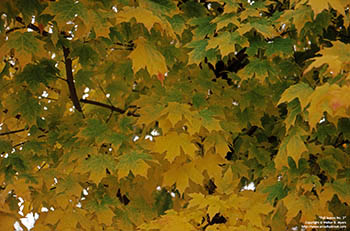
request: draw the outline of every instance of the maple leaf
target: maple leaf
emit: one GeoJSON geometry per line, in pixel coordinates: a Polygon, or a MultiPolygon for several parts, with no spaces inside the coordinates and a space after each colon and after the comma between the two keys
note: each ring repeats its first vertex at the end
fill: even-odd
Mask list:
{"type": "Polygon", "coordinates": [[[343,70],[347,70],[348,66],[349,63],[350,65],[350,57],[349,53],[350,49],[350,45],[343,43],[339,41],[334,41],[336,42],[332,43],[333,46],[329,48],[325,48],[321,50],[318,54],[322,54],[322,56],[320,57],[316,57],[315,60],[304,72],[305,73],[311,70],[316,67],[318,67],[324,64],[328,64],[328,68],[327,70],[333,75],[337,75],[343,68],[343,70]]]}
{"type": "Polygon", "coordinates": [[[41,108],[37,101],[33,96],[31,92],[27,90],[23,90],[25,91],[20,91],[16,97],[12,99],[11,100],[16,108],[14,109],[15,113],[21,113],[28,121],[29,122],[33,123],[37,118],[41,110],[41,108]]]}
{"type": "Polygon", "coordinates": [[[284,102],[291,102],[293,99],[298,98],[302,109],[303,109],[307,106],[309,97],[312,93],[313,91],[311,87],[306,83],[302,82],[299,83],[291,86],[283,92],[279,101],[277,104],[278,105],[284,102]]]}
{"type": "Polygon", "coordinates": [[[167,186],[171,186],[175,183],[176,184],[176,188],[182,193],[189,187],[189,180],[193,181],[193,182],[198,184],[202,184],[204,178],[200,171],[196,168],[194,162],[184,164],[180,165],[172,165],[169,170],[164,173],[163,185],[167,186]]]}
{"type": "Polygon", "coordinates": [[[214,60],[216,58],[215,55],[215,49],[209,49],[207,52],[206,49],[205,49],[208,43],[208,41],[206,40],[201,40],[197,41],[192,41],[191,43],[187,44],[187,47],[191,48],[195,48],[188,54],[189,56],[188,64],[194,64],[192,63],[199,64],[205,58],[207,58],[210,62],[214,60]]]}
{"type": "Polygon", "coordinates": [[[13,48],[15,49],[15,55],[19,62],[21,68],[22,68],[27,64],[31,62],[34,55],[45,56],[45,51],[43,48],[43,42],[35,37],[33,33],[29,32],[26,32],[22,33],[17,31],[11,34],[10,35],[10,39],[7,43],[7,44],[10,49],[13,48]]]}
{"type": "Polygon", "coordinates": [[[267,76],[271,73],[272,68],[268,60],[262,60],[254,58],[255,59],[250,60],[249,64],[243,69],[238,73],[245,77],[250,78],[254,75],[260,81],[264,81],[267,76]]]}
{"type": "Polygon", "coordinates": [[[289,24],[289,21],[292,20],[294,24],[296,29],[297,29],[298,33],[300,33],[306,23],[312,21],[311,12],[312,12],[311,8],[310,8],[305,5],[300,5],[294,10],[286,10],[283,14],[278,21],[280,21],[284,23],[285,24],[289,24]]]}
{"type": "Polygon", "coordinates": [[[150,155],[144,153],[140,153],[133,151],[134,152],[124,154],[118,158],[119,161],[116,167],[118,170],[118,179],[120,179],[129,175],[129,172],[132,172],[135,176],[138,175],[142,176],[147,177],[147,170],[151,167],[144,161],[154,161],[150,155]]]}
{"type": "Polygon", "coordinates": [[[249,220],[249,223],[255,226],[263,229],[264,227],[263,223],[264,219],[263,220],[263,215],[267,215],[273,210],[273,206],[271,204],[267,203],[264,201],[265,197],[265,195],[261,193],[249,191],[244,191],[240,194],[244,197],[240,198],[240,202],[241,208],[247,210],[244,212],[246,212],[244,217],[248,220],[249,220]]]}
{"type": "Polygon", "coordinates": [[[183,118],[188,119],[186,120],[191,121],[193,114],[190,110],[190,106],[186,104],[182,104],[175,102],[169,102],[167,107],[162,111],[161,115],[167,115],[167,117],[173,126],[175,126],[176,123],[183,120],[183,118]]]}
{"type": "Polygon", "coordinates": [[[15,220],[16,222],[17,218],[14,214],[8,213],[1,211],[0,212],[0,221],[2,225],[3,228],[7,230],[12,230],[14,226],[15,220]]]}
{"type": "Polygon", "coordinates": [[[152,150],[159,153],[163,153],[166,152],[165,159],[170,160],[168,161],[173,162],[176,157],[180,156],[183,151],[185,154],[193,159],[195,155],[195,153],[197,149],[195,145],[191,142],[190,137],[190,136],[184,133],[177,134],[179,133],[176,132],[170,132],[164,136],[160,136],[156,138],[154,146],[152,150]]]}
{"type": "Polygon", "coordinates": [[[155,24],[159,24],[162,28],[164,30],[173,36],[173,32],[172,32],[170,24],[166,21],[161,19],[161,18],[154,14],[149,10],[142,7],[134,7],[136,8],[125,6],[122,11],[117,14],[117,20],[120,22],[129,22],[134,17],[137,23],[141,23],[150,31],[154,25],[155,24]]]}
{"type": "Polygon", "coordinates": [[[61,0],[57,2],[50,2],[49,7],[45,9],[44,13],[51,13],[56,16],[54,18],[57,23],[59,27],[63,27],[67,24],[66,23],[72,20],[76,17],[78,16],[82,17],[82,19],[86,20],[87,18],[86,9],[84,5],[81,2],[72,0],[61,0]]]}
{"type": "Polygon", "coordinates": [[[168,72],[168,71],[165,59],[163,55],[151,44],[145,39],[142,36],[135,41],[136,48],[132,51],[128,57],[132,60],[132,66],[134,73],[138,72],[139,70],[143,68],[147,68],[147,70],[151,76],[154,75],[158,75],[158,73],[164,73],[168,72]]]}
{"type": "Polygon", "coordinates": [[[198,209],[205,209],[211,219],[212,218],[216,215],[215,214],[219,213],[223,214],[224,211],[230,207],[225,203],[223,203],[221,197],[216,195],[212,195],[204,196],[203,194],[199,193],[192,193],[188,195],[192,198],[189,202],[189,208],[193,208],[194,207],[198,209]]]}
{"type": "Polygon", "coordinates": [[[303,136],[307,133],[306,132],[300,128],[296,127],[293,127],[289,132],[288,136],[284,138],[281,144],[280,145],[277,155],[275,159],[276,168],[280,168],[284,165],[287,166],[288,158],[288,156],[292,156],[295,161],[300,159],[302,153],[308,150],[304,142],[302,136],[303,136]]]}
{"type": "Polygon", "coordinates": [[[27,82],[30,87],[34,89],[38,87],[40,83],[42,83],[46,85],[51,81],[55,80],[59,74],[59,70],[55,67],[55,63],[53,60],[49,60],[43,59],[45,60],[41,60],[38,64],[34,65],[33,64],[29,64],[24,67],[23,71],[16,76],[16,79],[21,82],[27,82]]]}
{"type": "Polygon", "coordinates": [[[194,231],[196,230],[187,220],[183,215],[173,210],[168,210],[165,215],[163,215],[159,218],[157,220],[153,221],[148,224],[143,224],[138,227],[139,230],[152,230],[157,229],[161,231],[174,231],[183,230],[194,231]]]}
{"type": "Polygon", "coordinates": [[[89,179],[94,182],[98,184],[106,175],[106,168],[110,171],[115,171],[116,169],[116,163],[113,157],[113,156],[105,154],[93,154],[93,155],[89,157],[85,160],[82,162],[83,172],[90,172],[89,179]]]}
{"type": "MultiPolygon", "coordinates": [[[[212,22],[216,24],[216,30],[218,31],[225,27],[226,27],[231,24],[238,26],[240,25],[240,23],[237,18],[237,15],[233,13],[228,13],[218,17],[214,18],[212,22]]],[[[225,5],[225,6],[226,7],[228,4],[225,5]]]]}
{"type": "Polygon", "coordinates": [[[315,0],[309,0],[308,3],[311,7],[314,12],[314,14],[315,16],[322,12],[323,10],[327,10],[329,9],[329,5],[334,9],[338,11],[339,14],[345,15],[345,7],[346,3],[344,1],[340,0],[319,0],[321,1],[315,0]]]}
{"type": "Polygon", "coordinates": [[[222,56],[222,57],[226,56],[230,53],[236,51],[235,46],[236,44],[242,47],[248,46],[248,39],[242,36],[237,32],[236,31],[232,33],[226,31],[222,33],[210,40],[208,42],[206,49],[216,48],[218,47],[222,56]]]}
{"type": "Polygon", "coordinates": [[[87,126],[81,131],[82,135],[92,138],[96,138],[95,137],[99,140],[103,140],[104,136],[105,136],[108,129],[107,125],[96,119],[89,119],[87,122],[87,126]]]}
{"type": "Polygon", "coordinates": [[[320,207],[320,203],[319,202],[314,195],[297,195],[297,191],[293,191],[288,194],[289,195],[282,200],[284,204],[288,210],[286,216],[287,218],[287,222],[290,222],[292,218],[298,215],[299,211],[303,211],[302,212],[301,222],[316,220],[317,216],[322,216],[323,210],[324,208],[320,207]]]}

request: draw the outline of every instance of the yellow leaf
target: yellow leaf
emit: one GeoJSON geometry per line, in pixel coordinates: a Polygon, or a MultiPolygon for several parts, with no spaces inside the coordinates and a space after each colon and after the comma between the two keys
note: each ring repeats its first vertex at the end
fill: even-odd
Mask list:
{"type": "Polygon", "coordinates": [[[172,31],[171,27],[167,21],[161,19],[150,11],[144,8],[139,7],[133,8],[135,7],[124,7],[122,11],[117,13],[117,20],[119,23],[124,22],[129,22],[134,17],[137,23],[141,23],[150,31],[154,25],[155,24],[159,24],[163,30],[166,30],[166,32],[173,36],[175,36],[173,31],[172,31]]]}
{"type": "Polygon", "coordinates": [[[319,52],[316,54],[322,54],[322,56],[320,57],[315,57],[315,62],[314,62],[303,72],[305,73],[309,71],[313,68],[318,67],[324,64],[328,64],[328,71],[334,76],[335,76],[342,70],[349,70],[348,64],[349,66],[350,62],[350,45],[348,44],[343,43],[339,41],[332,42],[333,46],[332,47],[323,49],[319,52]]]}
{"type": "Polygon", "coordinates": [[[301,136],[303,136],[306,134],[304,130],[297,128],[293,127],[290,131],[288,135],[283,139],[281,144],[280,145],[279,150],[275,159],[276,168],[279,169],[283,166],[288,166],[288,156],[290,156],[297,162],[300,158],[302,153],[308,150],[301,136]]]}
{"type": "Polygon", "coordinates": [[[338,11],[338,13],[339,13],[345,16],[345,7],[348,5],[342,0],[309,0],[308,3],[310,5],[314,12],[315,17],[316,16],[324,10],[328,10],[329,6],[329,5],[334,9],[338,11]]]}
{"type": "Polygon", "coordinates": [[[152,230],[157,229],[161,231],[181,231],[179,230],[188,231],[193,231],[197,230],[188,221],[186,216],[182,215],[177,212],[173,210],[168,210],[165,215],[164,215],[157,219],[147,224],[144,224],[138,227],[139,229],[144,230],[152,230]]]}
{"type": "Polygon", "coordinates": [[[14,224],[16,220],[16,217],[14,215],[0,211],[0,219],[1,229],[4,230],[14,230],[14,224]]]}
{"type": "Polygon", "coordinates": [[[190,110],[190,106],[186,104],[182,104],[175,102],[169,102],[167,107],[162,111],[161,115],[163,115],[167,114],[167,118],[169,119],[173,126],[175,126],[176,123],[182,120],[182,119],[184,115],[184,118],[190,121],[193,113],[190,110]]]}
{"type": "Polygon", "coordinates": [[[286,215],[287,219],[287,223],[288,223],[298,214],[301,209],[302,212],[301,222],[309,221],[313,221],[317,219],[317,215],[319,216],[323,216],[324,212],[324,208],[320,206],[320,203],[318,199],[313,195],[298,195],[296,191],[291,191],[293,192],[289,192],[288,196],[283,199],[284,204],[288,210],[286,215]]]}
{"type": "Polygon", "coordinates": [[[220,196],[214,195],[210,195],[204,196],[203,194],[199,193],[192,193],[188,195],[192,198],[189,202],[188,208],[192,208],[194,207],[200,209],[205,209],[208,214],[209,214],[210,218],[214,217],[216,213],[220,213],[223,214],[229,207],[230,209],[230,205],[220,198],[220,196]]]}
{"type": "Polygon", "coordinates": [[[168,72],[166,62],[164,57],[154,46],[149,43],[148,43],[146,39],[142,37],[139,37],[135,42],[136,48],[132,51],[128,57],[132,60],[132,65],[134,73],[138,72],[139,70],[143,68],[147,69],[147,70],[151,76],[154,75],[158,75],[158,73],[160,73],[164,74],[164,73],[168,72]]]}
{"type": "Polygon", "coordinates": [[[328,103],[326,103],[329,98],[329,91],[333,88],[334,85],[331,86],[327,83],[323,85],[318,87],[317,86],[315,90],[314,91],[310,96],[307,102],[311,104],[310,105],[308,109],[309,114],[308,117],[308,121],[311,129],[316,127],[316,125],[322,117],[324,112],[326,111],[327,113],[332,114],[332,112],[330,108],[329,107],[328,103]]]}
{"type": "Polygon", "coordinates": [[[213,38],[209,40],[206,49],[209,49],[218,47],[222,56],[222,57],[226,56],[231,53],[235,52],[235,46],[236,44],[241,46],[242,47],[248,46],[249,45],[248,40],[241,36],[236,32],[223,32],[218,35],[218,36],[213,38]]]}
{"type": "Polygon", "coordinates": [[[113,217],[115,216],[114,212],[109,208],[104,208],[106,209],[101,209],[96,212],[96,215],[100,224],[101,223],[108,225],[108,226],[112,225],[113,221],[113,217]]]}
{"type": "Polygon", "coordinates": [[[176,187],[182,194],[189,186],[189,180],[191,180],[196,183],[201,184],[202,184],[204,178],[200,171],[195,167],[194,163],[190,162],[182,165],[181,166],[173,164],[168,171],[164,173],[163,185],[167,186],[171,186],[175,183],[176,183],[176,187]]]}
{"type": "Polygon", "coordinates": [[[160,153],[166,152],[165,159],[170,160],[168,161],[173,162],[176,157],[181,155],[181,151],[182,149],[184,153],[189,156],[193,159],[195,155],[195,153],[197,149],[195,145],[191,142],[191,136],[187,135],[188,134],[182,133],[178,134],[177,132],[170,132],[164,136],[160,136],[155,139],[155,143],[154,146],[153,151],[160,153]]]}
{"type": "Polygon", "coordinates": [[[290,102],[294,99],[297,98],[299,99],[302,110],[306,107],[308,103],[308,99],[311,94],[312,94],[313,90],[307,83],[301,82],[300,83],[290,86],[289,88],[284,91],[281,97],[281,98],[277,104],[278,105],[284,102],[290,102]]]}
{"type": "Polygon", "coordinates": [[[266,195],[257,192],[249,191],[244,191],[241,193],[243,196],[242,200],[243,202],[240,206],[240,208],[242,208],[246,209],[245,218],[250,221],[248,222],[251,224],[256,226],[257,227],[264,229],[265,227],[263,224],[263,217],[261,216],[269,214],[274,208],[270,203],[266,202],[266,195]]]}
{"type": "MultiPolygon", "coordinates": [[[[195,165],[202,174],[205,170],[206,171],[209,177],[213,177],[215,179],[215,183],[222,180],[222,167],[218,166],[227,162],[226,159],[222,158],[220,155],[216,154],[206,153],[203,157],[199,157],[194,160],[195,165]]],[[[231,179],[232,181],[232,176],[231,179]]]]}
{"type": "Polygon", "coordinates": [[[231,169],[232,168],[228,168],[221,179],[215,182],[217,188],[216,190],[220,193],[228,195],[233,193],[239,184],[240,182],[240,178],[234,177],[234,175],[231,169]]]}

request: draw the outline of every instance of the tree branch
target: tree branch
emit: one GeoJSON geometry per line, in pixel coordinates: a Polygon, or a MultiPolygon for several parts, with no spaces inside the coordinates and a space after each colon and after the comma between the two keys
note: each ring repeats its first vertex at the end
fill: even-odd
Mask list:
{"type": "MultiPolygon", "coordinates": [[[[24,23],[22,18],[18,16],[14,19],[16,19],[16,21],[23,25],[27,28],[29,28],[43,35],[44,36],[48,36],[49,34],[49,33],[45,31],[41,31],[40,28],[31,23],[27,25],[24,23]]],[[[17,28],[13,28],[6,32],[6,34],[11,33],[9,32],[14,31],[14,29],[19,29],[17,28]]]]}
{"type": "Polygon", "coordinates": [[[111,110],[117,112],[121,114],[124,114],[126,111],[122,109],[115,107],[111,105],[106,104],[99,102],[91,100],[84,99],[80,99],[80,102],[89,104],[97,106],[99,106],[110,109],[111,110]]]}
{"type": "Polygon", "coordinates": [[[74,106],[78,111],[82,113],[83,117],[85,117],[84,116],[79,100],[77,95],[76,90],[74,83],[72,67],[72,59],[68,57],[70,52],[69,48],[63,46],[63,48],[65,64],[66,73],[68,86],[69,87],[70,97],[72,101],[74,106]]]}
{"type": "Polygon", "coordinates": [[[25,128],[17,130],[13,131],[10,131],[2,133],[0,133],[0,136],[3,136],[12,134],[25,131],[29,129],[28,128],[25,128]]]}
{"type": "Polygon", "coordinates": [[[125,114],[127,112],[127,115],[127,116],[140,117],[140,115],[133,112],[128,112],[127,111],[113,106],[111,105],[106,104],[99,102],[91,100],[84,99],[80,99],[80,102],[89,104],[97,106],[100,106],[109,109],[114,112],[117,112],[121,114],[125,114]]]}

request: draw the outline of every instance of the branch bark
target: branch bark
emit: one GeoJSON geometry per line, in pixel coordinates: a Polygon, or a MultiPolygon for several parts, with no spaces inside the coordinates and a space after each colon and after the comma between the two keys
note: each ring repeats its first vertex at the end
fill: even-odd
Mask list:
{"type": "Polygon", "coordinates": [[[65,68],[66,70],[67,81],[70,94],[70,97],[72,101],[74,106],[78,111],[82,113],[83,117],[85,117],[84,116],[79,100],[77,95],[75,86],[74,81],[72,67],[72,60],[69,56],[70,52],[69,48],[63,46],[65,68]]]}
{"type": "Polygon", "coordinates": [[[10,131],[2,133],[0,133],[0,136],[3,136],[17,133],[22,132],[28,130],[28,128],[25,128],[17,130],[13,131],[10,131]]]}
{"type": "Polygon", "coordinates": [[[97,106],[100,106],[109,109],[114,112],[117,112],[121,114],[125,114],[127,112],[127,115],[130,116],[139,117],[140,115],[133,112],[128,112],[126,110],[110,105],[95,101],[91,100],[84,99],[80,99],[80,102],[89,104],[97,106]]]}

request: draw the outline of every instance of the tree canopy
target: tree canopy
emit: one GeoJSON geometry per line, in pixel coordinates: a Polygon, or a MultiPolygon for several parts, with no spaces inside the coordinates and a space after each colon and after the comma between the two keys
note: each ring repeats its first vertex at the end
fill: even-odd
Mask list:
{"type": "Polygon", "coordinates": [[[33,231],[101,230],[222,231],[275,231],[296,229],[308,224],[329,221],[336,222],[339,228],[350,227],[350,82],[350,33],[349,0],[178,0],[1,0],[0,5],[0,221],[2,230],[13,230],[14,223],[30,212],[38,215],[33,231]],[[252,190],[247,189],[248,184],[254,186],[252,190]]]}

